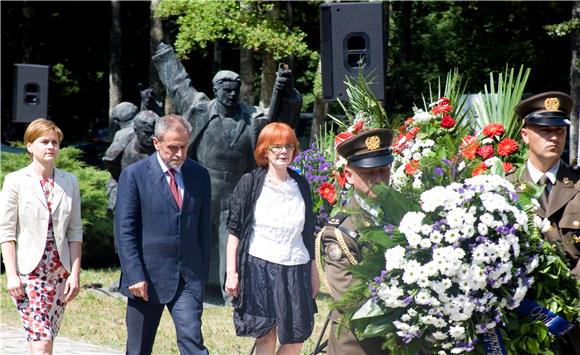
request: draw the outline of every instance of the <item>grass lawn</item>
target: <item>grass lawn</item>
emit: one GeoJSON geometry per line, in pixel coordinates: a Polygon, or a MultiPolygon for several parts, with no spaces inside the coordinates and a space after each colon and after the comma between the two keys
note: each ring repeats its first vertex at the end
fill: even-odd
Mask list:
{"type": "MultiPolygon", "coordinates": [[[[77,340],[123,350],[126,339],[125,316],[126,301],[88,290],[83,289],[74,301],[67,308],[59,334],[77,340]]],[[[202,330],[206,346],[211,354],[249,354],[254,339],[245,337],[236,337],[232,319],[232,311],[230,307],[217,306],[204,309],[202,330]]],[[[165,310],[158,330],[153,352],[155,354],[178,354],[175,338],[175,331],[169,313],[165,310]]],[[[6,290],[6,277],[3,273],[0,277],[0,324],[21,327],[20,321],[14,305],[6,290]]],[[[302,353],[307,354],[313,350],[329,310],[329,294],[321,293],[316,300],[320,312],[316,315],[315,327],[312,337],[305,342],[302,353]]],[[[81,286],[100,282],[106,288],[118,278],[119,272],[116,268],[107,270],[84,270],[81,274],[81,286]]]]}

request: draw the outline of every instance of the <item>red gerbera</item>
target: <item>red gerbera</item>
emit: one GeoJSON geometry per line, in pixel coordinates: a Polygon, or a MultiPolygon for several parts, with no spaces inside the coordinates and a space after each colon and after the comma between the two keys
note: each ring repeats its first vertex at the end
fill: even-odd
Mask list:
{"type": "Polygon", "coordinates": [[[474,177],[482,174],[489,168],[484,164],[486,163],[482,162],[473,170],[472,175],[474,177]]]}
{"type": "Polygon", "coordinates": [[[406,174],[410,175],[414,175],[417,171],[419,167],[420,164],[419,161],[415,160],[411,160],[410,162],[406,164],[404,170],[406,174]]]}
{"type": "Polygon", "coordinates": [[[319,192],[322,198],[332,205],[333,204],[335,203],[335,194],[336,196],[334,185],[328,182],[323,182],[320,187],[319,192]]]}
{"type": "Polygon", "coordinates": [[[512,171],[514,167],[512,163],[508,162],[503,162],[503,166],[504,172],[508,173],[512,171]]]}
{"type": "Polygon", "coordinates": [[[512,154],[518,150],[518,144],[514,139],[510,138],[505,138],[499,142],[497,147],[497,151],[500,156],[502,156],[506,157],[512,154]]]}
{"type": "Polygon", "coordinates": [[[437,114],[441,113],[444,114],[450,112],[453,108],[452,106],[445,104],[447,105],[442,105],[434,106],[432,109],[433,114],[437,115],[437,114]]]}
{"type": "Polygon", "coordinates": [[[469,160],[473,160],[479,148],[479,144],[476,138],[472,136],[467,136],[462,139],[462,143],[460,149],[461,153],[465,158],[469,160]]]}
{"type": "Polygon", "coordinates": [[[491,145],[485,145],[483,146],[477,150],[477,154],[479,155],[485,160],[493,156],[493,146],[491,145]]]}
{"type": "Polygon", "coordinates": [[[456,121],[449,115],[446,115],[442,118],[441,123],[441,127],[449,129],[454,127],[456,125],[456,121]]]}
{"type": "Polygon", "coordinates": [[[496,136],[501,136],[505,131],[503,124],[497,123],[487,125],[483,130],[482,133],[486,136],[490,138],[494,138],[496,136]]]}
{"type": "Polygon", "coordinates": [[[363,128],[364,130],[364,120],[360,119],[351,126],[349,130],[351,132],[354,134],[358,134],[363,128]]]}

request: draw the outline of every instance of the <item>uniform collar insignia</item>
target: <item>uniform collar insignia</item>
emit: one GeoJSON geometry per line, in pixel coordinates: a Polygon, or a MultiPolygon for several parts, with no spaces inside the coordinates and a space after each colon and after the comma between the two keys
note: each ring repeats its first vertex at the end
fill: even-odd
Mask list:
{"type": "Polygon", "coordinates": [[[563,183],[567,185],[568,184],[572,181],[567,177],[564,177],[562,180],[563,183]]]}

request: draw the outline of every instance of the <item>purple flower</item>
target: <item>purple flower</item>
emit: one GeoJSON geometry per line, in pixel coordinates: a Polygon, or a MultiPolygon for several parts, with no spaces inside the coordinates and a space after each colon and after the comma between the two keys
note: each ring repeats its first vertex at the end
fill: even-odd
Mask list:
{"type": "Polygon", "coordinates": [[[434,170],[434,174],[438,176],[443,176],[444,172],[444,170],[440,167],[435,167],[434,170]]]}

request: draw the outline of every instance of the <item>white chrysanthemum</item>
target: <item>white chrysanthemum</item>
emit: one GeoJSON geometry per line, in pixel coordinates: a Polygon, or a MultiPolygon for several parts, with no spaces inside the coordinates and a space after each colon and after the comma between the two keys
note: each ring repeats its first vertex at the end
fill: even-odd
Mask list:
{"type": "Polygon", "coordinates": [[[536,269],[539,264],[539,257],[538,255],[534,255],[531,261],[527,264],[526,265],[526,272],[529,273],[536,269]]]}
{"type": "Polygon", "coordinates": [[[425,218],[425,214],[421,212],[407,212],[403,217],[399,225],[399,231],[405,235],[413,233],[415,234],[420,232],[423,219],[425,218]]]}
{"type": "Polygon", "coordinates": [[[493,227],[495,220],[493,215],[489,213],[484,213],[479,217],[480,221],[489,227],[493,227]]]}
{"type": "Polygon", "coordinates": [[[413,117],[414,121],[418,123],[423,122],[427,122],[431,120],[433,116],[428,112],[426,112],[422,110],[418,110],[413,117]]]}
{"type": "Polygon", "coordinates": [[[441,185],[426,191],[421,194],[421,198],[422,209],[427,212],[433,212],[436,208],[444,206],[446,201],[452,198],[456,198],[456,196],[449,196],[453,193],[441,185]]]}
{"type": "Polygon", "coordinates": [[[454,243],[461,237],[461,233],[456,229],[449,229],[445,234],[445,239],[448,243],[452,244],[454,243]]]}
{"type": "Polygon", "coordinates": [[[415,296],[415,300],[417,304],[425,305],[430,304],[431,295],[430,294],[427,290],[422,290],[415,296]]]}
{"type": "Polygon", "coordinates": [[[486,236],[488,233],[488,226],[486,224],[482,223],[478,223],[477,228],[477,232],[482,236],[486,236]]]}
{"type": "Polygon", "coordinates": [[[405,255],[405,248],[400,246],[396,246],[389,249],[385,252],[385,257],[386,263],[385,270],[390,271],[394,269],[399,269],[403,268],[405,255]]]}
{"type": "Polygon", "coordinates": [[[377,296],[383,301],[386,306],[392,308],[396,308],[405,307],[406,304],[402,298],[404,294],[404,290],[398,287],[394,286],[390,286],[385,284],[381,284],[377,292],[377,296]]]}
{"type": "Polygon", "coordinates": [[[419,279],[420,275],[421,264],[414,260],[411,260],[407,262],[405,266],[405,270],[402,278],[404,283],[408,284],[412,284],[414,283],[419,279]]]}
{"type": "Polygon", "coordinates": [[[466,210],[462,208],[452,208],[448,213],[446,217],[447,223],[451,228],[457,228],[461,227],[464,223],[464,218],[463,218],[466,213],[466,210]]]}
{"type": "Polygon", "coordinates": [[[434,244],[439,245],[441,242],[443,238],[443,235],[438,231],[433,231],[429,236],[430,239],[434,244]]]}

